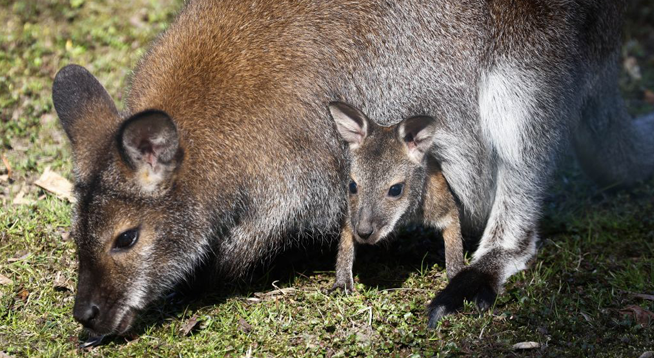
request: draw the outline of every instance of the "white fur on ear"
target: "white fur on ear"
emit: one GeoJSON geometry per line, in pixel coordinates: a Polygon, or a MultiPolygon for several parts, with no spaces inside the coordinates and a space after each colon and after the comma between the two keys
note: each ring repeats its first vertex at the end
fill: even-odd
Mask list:
{"type": "Polygon", "coordinates": [[[136,179],[141,188],[145,192],[151,193],[171,177],[179,161],[179,140],[176,127],[172,120],[165,112],[151,110],[136,114],[125,122],[121,130],[119,138],[122,150],[123,157],[136,172],[136,179]]]}
{"type": "Polygon", "coordinates": [[[351,149],[357,149],[363,142],[368,133],[368,118],[359,110],[343,102],[330,102],[329,107],[330,113],[336,124],[338,130],[342,138],[349,144],[351,149]]]}
{"type": "Polygon", "coordinates": [[[409,156],[412,161],[420,164],[428,150],[432,145],[434,134],[436,130],[436,122],[432,117],[426,116],[416,116],[405,120],[398,126],[398,134],[399,138],[405,145],[409,156]]]}

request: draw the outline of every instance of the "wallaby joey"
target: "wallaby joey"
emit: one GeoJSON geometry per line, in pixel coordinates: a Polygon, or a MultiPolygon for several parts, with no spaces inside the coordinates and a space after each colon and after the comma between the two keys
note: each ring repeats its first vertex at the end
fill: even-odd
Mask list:
{"type": "Polygon", "coordinates": [[[458,208],[438,164],[428,152],[432,145],[437,123],[433,118],[426,116],[415,116],[389,127],[381,127],[356,108],[341,102],[333,102],[328,106],[340,135],[349,145],[351,161],[350,171],[348,216],[343,225],[337,260],[336,281],[332,289],[354,290],[352,271],[355,252],[355,243],[374,244],[388,236],[396,226],[408,221],[418,221],[442,230],[445,243],[446,269],[448,278],[453,278],[463,266],[463,251],[458,208]]]}
{"type": "Polygon", "coordinates": [[[417,113],[433,116],[438,123],[431,149],[458,203],[462,233],[481,241],[469,265],[463,267],[431,304],[430,325],[463,306],[464,300],[475,301],[481,308],[490,306],[510,276],[523,269],[536,253],[541,203],[562,147],[573,147],[585,170],[602,183],[632,184],[649,177],[654,169],[654,115],[632,121],[621,99],[617,83],[621,20],[625,1],[608,0],[439,0],[380,1],[188,0],[174,22],[156,40],[133,72],[124,112],[120,112],[99,81],[86,69],[72,64],[60,70],[53,83],[53,103],[73,149],[76,201],[71,234],[78,248],[79,275],[73,316],[96,333],[124,332],[138,312],[175,285],[194,276],[200,266],[218,267],[220,279],[250,271],[252,265],[295,243],[337,237],[347,205],[347,146],[341,141],[326,104],[340,100],[359,108],[382,126],[417,113]]]}

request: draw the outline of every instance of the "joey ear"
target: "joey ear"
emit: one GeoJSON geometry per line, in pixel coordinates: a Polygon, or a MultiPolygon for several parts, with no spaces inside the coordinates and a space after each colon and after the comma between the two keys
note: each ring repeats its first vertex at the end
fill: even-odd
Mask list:
{"type": "Polygon", "coordinates": [[[434,135],[437,128],[435,120],[431,117],[427,116],[417,116],[406,119],[398,125],[398,134],[399,138],[405,145],[407,149],[407,152],[411,160],[417,163],[421,163],[427,151],[431,148],[434,135]]]}
{"type": "Polygon", "coordinates": [[[367,116],[357,109],[343,102],[330,102],[328,106],[332,117],[342,138],[349,143],[351,149],[356,149],[361,145],[368,134],[369,125],[367,116]]]}
{"type": "Polygon", "coordinates": [[[135,172],[137,180],[143,190],[147,192],[152,192],[160,186],[170,180],[174,171],[180,163],[182,154],[179,144],[179,138],[176,127],[172,119],[164,111],[148,110],[137,114],[125,121],[119,132],[118,138],[120,150],[122,157],[135,172]]]}
{"type": "Polygon", "coordinates": [[[113,101],[104,88],[92,74],[83,67],[72,64],[62,68],[55,77],[52,89],[52,97],[54,106],[62,125],[74,148],[80,140],[92,142],[93,138],[88,138],[90,133],[97,133],[103,127],[101,123],[88,123],[89,121],[98,122],[103,121],[107,127],[116,123],[111,119],[119,119],[118,111],[113,101]]]}

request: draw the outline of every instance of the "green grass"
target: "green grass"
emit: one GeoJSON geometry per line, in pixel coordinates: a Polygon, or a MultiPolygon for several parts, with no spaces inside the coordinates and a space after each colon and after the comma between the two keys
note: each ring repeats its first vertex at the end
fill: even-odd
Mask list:
{"type": "MultiPolygon", "coordinates": [[[[334,279],[334,248],[292,252],[275,261],[273,269],[256,276],[252,284],[235,283],[196,299],[178,294],[159,301],[141,317],[132,335],[110,338],[97,348],[79,349],[86,335],[72,317],[76,271],[75,244],[65,238],[72,211],[69,204],[39,190],[32,182],[48,167],[70,178],[71,158],[68,143],[56,119],[49,94],[55,71],[68,63],[80,63],[92,71],[120,103],[130,71],[149,43],[172,19],[182,2],[173,0],[101,1],[69,0],[14,1],[0,0],[0,111],[0,149],[14,170],[9,180],[0,179],[0,273],[14,282],[0,285],[0,350],[13,357],[140,356],[320,357],[543,356],[637,357],[645,351],[654,349],[653,325],[645,327],[619,311],[632,304],[654,312],[654,302],[635,297],[639,293],[654,294],[654,181],[628,191],[612,193],[591,185],[574,164],[567,162],[557,174],[545,205],[546,213],[541,226],[543,240],[539,256],[530,269],[513,277],[491,311],[480,314],[472,304],[458,315],[446,318],[436,330],[426,330],[425,305],[445,283],[441,240],[419,229],[407,230],[401,239],[384,247],[362,249],[355,267],[358,292],[352,295],[324,294],[334,279]],[[511,345],[525,341],[540,342],[541,349],[514,352],[511,345]],[[181,330],[194,317],[200,322],[187,336],[181,330]],[[21,191],[30,204],[16,205],[11,203],[21,191]],[[294,289],[282,294],[275,290],[273,285],[294,289]]],[[[627,22],[624,58],[635,57],[642,75],[640,79],[622,73],[621,84],[631,111],[636,114],[654,111],[654,106],[643,98],[646,90],[654,91],[654,1],[638,1],[627,22]]],[[[0,164],[0,175],[7,174],[0,164]]]]}

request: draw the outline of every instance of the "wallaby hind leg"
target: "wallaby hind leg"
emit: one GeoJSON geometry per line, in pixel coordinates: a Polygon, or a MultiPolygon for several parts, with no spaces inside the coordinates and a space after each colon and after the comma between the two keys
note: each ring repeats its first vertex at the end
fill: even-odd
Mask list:
{"type": "Polygon", "coordinates": [[[586,99],[582,109],[582,117],[575,132],[573,141],[576,154],[583,169],[590,176],[599,184],[605,186],[628,186],[651,176],[654,171],[654,113],[637,119],[632,119],[626,109],[617,84],[617,66],[611,65],[600,77],[596,85],[596,89],[592,95],[586,99]]]}

